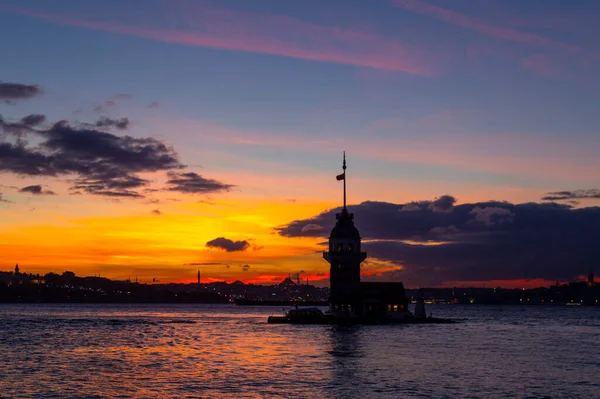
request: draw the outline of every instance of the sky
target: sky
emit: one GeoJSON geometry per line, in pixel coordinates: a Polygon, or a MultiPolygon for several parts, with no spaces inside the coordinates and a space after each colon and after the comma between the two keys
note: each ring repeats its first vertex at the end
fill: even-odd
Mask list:
{"type": "Polygon", "coordinates": [[[348,200],[369,257],[362,270],[365,281],[404,281],[408,287],[494,284],[518,287],[579,279],[600,264],[600,172],[600,29],[598,1],[382,0],[309,1],[95,0],[83,1],[0,0],[0,270],[10,270],[18,262],[23,272],[73,271],[79,275],[99,275],[112,278],[184,282],[195,281],[199,269],[205,281],[277,282],[292,273],[325,284],[329,267],[320,255],[341,204],[341,153],[347,151],[348,200]]]}

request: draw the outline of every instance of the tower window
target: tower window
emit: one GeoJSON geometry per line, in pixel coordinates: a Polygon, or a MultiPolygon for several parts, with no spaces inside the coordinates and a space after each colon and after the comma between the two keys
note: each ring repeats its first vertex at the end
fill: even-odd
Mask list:
{"type": "Polygon", "coordinates": [[[343,245],[342,243],[338,243],[337,248],[337,252],[341,253],[343,250],[343,245]]]}
{"type": "Polygon", "coordinates": [[[353,245],[351,242],[348,246],[348,250],[349,252],[353,252],[353,245]]]}

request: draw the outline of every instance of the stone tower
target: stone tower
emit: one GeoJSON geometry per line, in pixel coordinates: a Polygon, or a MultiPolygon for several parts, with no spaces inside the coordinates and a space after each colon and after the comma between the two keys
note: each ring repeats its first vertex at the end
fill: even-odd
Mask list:
{"type": "Polygon", "coordinates": [[[354,225],[354,215],[348,212],[346,205],[346,163],[344,154],[343,168],[344,172],[337,176],[337,180],[344,180],[344,203],[341,213],[336,214],[336,226],[332,229],[329,239],[329,250],[323,253],[323,257],[330,263],[330,296],[329,300],[330,310],[335,316],[351,318],[362,315],[362,308],[360,281],[360,266],[367,256],[366,252],[361,252],[361,240],[359,232],[354,225]]]}

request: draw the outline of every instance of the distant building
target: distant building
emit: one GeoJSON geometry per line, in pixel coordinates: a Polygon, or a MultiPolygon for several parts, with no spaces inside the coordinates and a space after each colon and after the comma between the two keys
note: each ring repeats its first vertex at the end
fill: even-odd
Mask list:
{"type": "Polygon", "coordinates": [[[282,291],[287,292],[294,290],[297,286],[297,284],[291,279],[291,275],[290,277],[285,278],[278,286],[282,291]]]}
{"type": "Polygon", "coordinates": [[[336,224],[332,230],[329,239],[329,250],[323,253],[323,257],[330,263],[330,296],[329,300],[330,312],[335,318],[345,318],[352,319],[357,318],[378,320],[385,319],[400,319],[408,315],[408,299],[402,282],[360,282],[360,265],[367,257],[367,253],[361,250],[361,238],[358,230],[354,224],[354,215],[348,212],[346,205],[346,163],[344,155],[343,168],[344,172],[337,176],[337,180],[344,180],[344,202],[342,212],[336,215],[336,224]]]}
{"type": "Polygon", "coordinates": [[[593,271],[590,271],[588,275],[588,287],[594,287],[595,283],[595,276],[593,271]]]}
{"type": "Polygon", "coordinates": [[[15,267],[15,269],[14,274],[18,276],[19,274],[20,276],[20,270],[18,264],[18,262],[15,267]]]}

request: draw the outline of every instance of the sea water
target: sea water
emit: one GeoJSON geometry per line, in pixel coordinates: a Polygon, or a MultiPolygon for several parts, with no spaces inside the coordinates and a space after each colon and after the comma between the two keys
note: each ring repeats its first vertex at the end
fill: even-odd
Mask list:
{"type": "Polygon", "coordinates": [[[458,324],[365,326],[271,325],[266,323],[267,315],[281,313],[281,308],[226,305],[25,305],[0,305],[0,398],[9,398],[396,398],[600,398],[600,308],[575,307],[446,305],[427,306],[434,316],[459,319],[458,324]]]}

